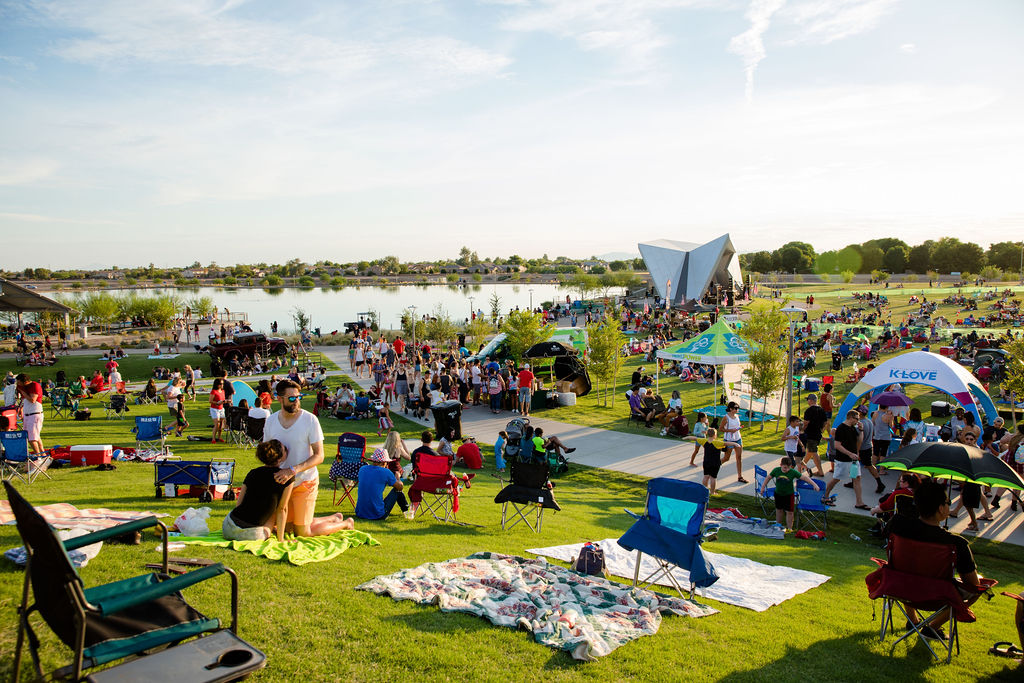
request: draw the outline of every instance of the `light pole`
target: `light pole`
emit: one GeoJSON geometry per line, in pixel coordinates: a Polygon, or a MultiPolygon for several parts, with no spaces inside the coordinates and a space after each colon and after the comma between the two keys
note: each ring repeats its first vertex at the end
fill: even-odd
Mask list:
{"type": "Polygon", "coordinates": [[[1022,244],[1021,252],[1020,269],[1020,280],[1021,284],[1024,284],[1024,244],[1022,244]]]}
{"type": "MultiPolygon", "coordinates": [[[[531,313],[533,310],[533,306],[532,302],[533,292],[534,292],[533,288],[529,288],[528,291],[529,291],[530,299],[530,307],[531,313]]],[[[1022,253],[1024,253],[1024,250],[1022,250],[1022,253]]]]}
{"type": "Polygon", "coordinates": [[[417,353],[416,352],[416,325],[417,321],[416,319],[415,312],[418,306],[411,305],[406,308],[410,311],[411,326],[412,330],[412,344],[413,354],[417,353]]]}
{"type": "Polygon", "coordinates": [[[474,312],[475,310],[473,304],[475,296],[469,296],[470,304],[470,310],[471,312],[470,319],[471,321],[474,317],[474,312]]]}
{"type": "Polygon", "coordinates": [[[792,314],[802,315],[806,313],[806,310],[795,306],[786,306],[780,310],[785,313],[789,322],[788,349],[788,383],[786,391],[787,395],[787,411],[783,419],[787,425],[789,418],[793,413],[792,401],[793,379],[794,351],[794,320],[792,314]]]}

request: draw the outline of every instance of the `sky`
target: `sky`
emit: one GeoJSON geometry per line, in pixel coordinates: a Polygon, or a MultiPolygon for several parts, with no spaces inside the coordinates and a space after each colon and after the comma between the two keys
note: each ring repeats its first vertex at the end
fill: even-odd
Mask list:
{"type": "Polygon", "coordinates": [[[912,244],[950,234],[981,243],[1024,238],[1024,125],[1023,1],[919,0],[299,0],[292,2],[229,0],[0,0],[0,268],[52,268],[302,261],[359,261],[394,255],[409,261],[455,257],[463,245],[486,256],[573,256],[636,251],[637,242],[661,238],[700,242],[728,232],[741,252],[775,248],[790,240],[809,241],[820,251],[876,237],[897,236],[912,244]]]}

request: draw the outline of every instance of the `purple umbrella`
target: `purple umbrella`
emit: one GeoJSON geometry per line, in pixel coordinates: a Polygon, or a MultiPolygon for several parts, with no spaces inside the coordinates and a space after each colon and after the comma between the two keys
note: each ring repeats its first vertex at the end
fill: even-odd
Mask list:
{"type": "Polygon", "coordinates": [[[896,391],[885,391],[872,398],[870,402],[882,406],[909,406],[914,403],[907,395],[896,391]]]}

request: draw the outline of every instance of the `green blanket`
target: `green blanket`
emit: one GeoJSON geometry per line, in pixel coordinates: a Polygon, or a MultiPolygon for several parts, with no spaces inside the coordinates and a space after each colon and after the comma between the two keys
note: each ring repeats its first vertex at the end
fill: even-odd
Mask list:
{"type": "Polygon", "coordinates": [[[542,560],[481,551],[468,557],[428,564],[377,577],[356,587],[399,600],[410,600],[422,604],[436,604],[444,611],[465,612],[486,618],[496,625],[525,629],[533,633],[535,640],[550,647],[567,651],[576,659],[591,661],[632,640],[657,633],[663,614],[697,617],[715,614],[717,610],[685,599],[666,596],[579,573],[542,560]]]}
{"type": "Polygon", "coordinates": [[[303,565],[308,563],[327,561],[345,552],[348,548],[363,545],[377,546],[381,544],[367,533],[354,530],[340,531],[328,536],[288,538],[283,542],[279,542],[274,538],[263,541],[232,541],[224,539],[219,530],[206,536],[200,537],[173,537],[169,540],[195,545],[226,547],[238,551],[243,551],[274,560],[285,559],[293,565],[303,565]]]}

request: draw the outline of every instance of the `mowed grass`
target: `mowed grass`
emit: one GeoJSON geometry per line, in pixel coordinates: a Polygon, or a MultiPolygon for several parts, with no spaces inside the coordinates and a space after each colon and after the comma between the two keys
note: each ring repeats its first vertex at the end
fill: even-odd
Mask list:
{"type": "MultiPolygon", "coordinates": [[[[1015,639],[1012,623],[1013,601],[1002,597],[976,605],[979,622],[962,628],[962,654],[949,666],[933,664],[923,647],[901,648],[893,659],[877,640],[877,626],[862,580],[881,551],[871,543],[850,540],[850,532],[866,537],[864,518],[834,514],[828,541],[768,540],[723,531],[707,550],[831,575],[823,586],[761,613],[706,600],[722,612],[702,619],[665,617],[658,635],[630,643],[597,662],[583,663],[533,642],[528,633],[493,626],[482,619],[352,590],[375,575],[486,550],[524,555],[527,548],[619,536],[631,523],[621,508],[642,509],[645,486],[643,478],[577,466],[557,481],[556,495],[564,511],[545,515],[543,534],[536,535],[521,526],[506,533],[500,529],[500,508],[492,502],[499,482],[489,475],[492,451],[485,448],[487,466],[464,496],[460,518],[483,526],[462,527],[395,516],[386,521],[357,523],[383,545],[356,548],[329,562],[298,567],[217,548],[191,547],[177,555],[220,560],[237,571],[241,580],[240,634],[269,655],[269,666],[256,680],[431,680],[728,680],[732,681],[895,680],[969,681],[997,677],[1013,680],[1009,662],[986,654],[993,641],[1015,639]]],[[[98,472],[91,468],[61,468],[30,487],[19,483],[19,489],[34,504],[66,502],[79,506],[164,512],[172,519],[196,499],[155,499],[152,465],[119,463],[115,472],[98,472]]],[[[156,537],[147,534],[141,546],[108,545],[81,573],[87,587],[140,573],[145,563],[158,561],[156,537]]],[[[131,420],[78,423],[48,417],[44,429],[45,443],[109,443],[119,446],[132,445],[131,420]]],[[[0,678],[9,678],[23,571],[0,560],[0,678]]],[[[973,546],[983,573],[1000,580],[1000,590],[1023,590],[1019,548],[975,540],[973,546]]],[[[251,450],[171,439],[174,454],[187,458],[236,457],[236,481],[257,464],[251,450]]],[[[189,600],[209,614],[228,618],[227,581],[221,577],[187,590],[189,600]]],[[[376,422],[323,419],[329,462],[339,433],[350,430],[367,434],[369,449],[383,441],[375,436],[376,422]]],[[[317,508],[318,515],[351,508],[333,508],[327,462],[321,468],[322,487],[317,508]]],[[[63,663],[66,652],[44,628],[44,662],[49,668],[63,663]]],[[[723,495],[713,503],[761,514],[748,496],[723,495]]],[[[208,433],[204,403],[188,404],[193,433],[208,433]]],[[[0,527],[0,548],[21,544],[14,526],[0,527]]],[[[211,527],[216,529],[233,503],[214,501],[211,527]]],[[[131,414],[165,414],[164,407],[132,407],[131,414]]],[[[397,417],[397,427],[411,438],[419,428],[397,417]]]]}

